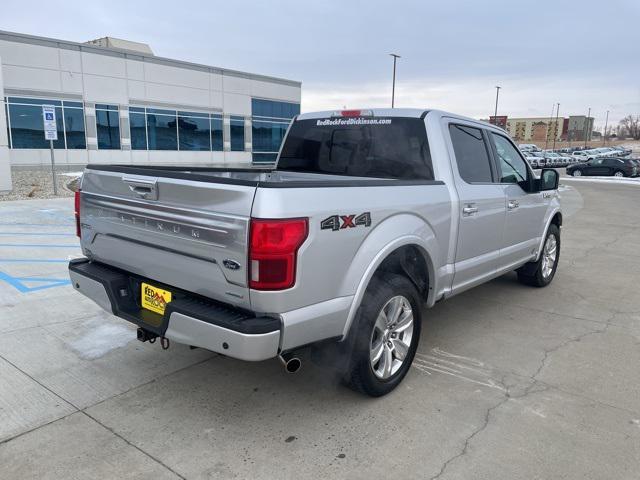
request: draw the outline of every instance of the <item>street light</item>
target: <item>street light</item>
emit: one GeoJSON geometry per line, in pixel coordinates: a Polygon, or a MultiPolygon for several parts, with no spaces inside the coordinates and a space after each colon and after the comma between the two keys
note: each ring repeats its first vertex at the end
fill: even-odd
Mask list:
{"type": "Polygon", "coordinates": [[[557,134],[558,132],[558,123],[559,107],[560,105],[561,104],[557,103],[556,114],[556,120],[554,128],[553,148],[553,149],[555,152],[557,134]]]}
{"type": "Polygon", "coordinates": [[[497,114],[498,108],[499,90],[503,87],[499,86],[496,86],[496,99],[495,103],[494,120],[494,125],[497,125],[497,114]]]}
{"type": "Polygon", "coordinates": [[[605,129],[604,127],[603,138],[603,145],[606,145],[607,134],[608,118],[609,114],[609,110],[606,111],[605,129]]]}
{"type": "Polygon", "coordinates": [[[589,122],[590,116],[591,107],[589,107],[588,112],[588,114],[585,122],[584,131],[584,147],[586,150],[587,144],[587,135],[589,122]]]}
{"type": "Polygon", "coordinates": [[[396,69],[396,64],[397,58],[401,58],[401,56],[394,53],[390,53],[389,55],[393,57],[393,73],[392,92],[391,107],[394,108],[395,90],[396,69]]]}
{"type": "Polygon", "coordinates": [[[553,122],[553,116],[555,105],[554,103],[552,106],[552,110],[549,121],[548,126],[545,137],[545,150],[549,149],[548,148],[549,134],[552,122],[553,122]]]}

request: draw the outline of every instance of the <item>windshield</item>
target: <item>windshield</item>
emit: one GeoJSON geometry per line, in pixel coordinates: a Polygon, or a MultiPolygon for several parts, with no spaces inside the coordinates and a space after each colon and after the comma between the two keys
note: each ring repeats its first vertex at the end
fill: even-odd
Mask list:
{"type": "Polygon", "coordinates": [[[363,117],[343,118],[335,118],[300,120],[293,123],[285,140],[277,166],[278,170],[298,171],[339,175],[366,177],[400,179],[434,179],[429,148],[424,121],[418,118],[381,117],[373,118],[363,117]]]}

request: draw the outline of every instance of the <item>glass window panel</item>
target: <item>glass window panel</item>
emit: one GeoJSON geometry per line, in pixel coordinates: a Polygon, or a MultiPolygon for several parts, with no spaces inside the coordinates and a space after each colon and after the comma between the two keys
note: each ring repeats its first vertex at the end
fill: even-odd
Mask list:
{"type": "Polygon", "coordinates": [[[231,151],[245,151],[244,138],[244,117],[230,117],[230,135],[231,151]]]}
{"type": "Polygon", "coordinates": [[[492,182],[492,176],[488,151],[482,133],[480,129],[459,125],[452,124],[449,128],[452,143],[460,176],[464,180],[469,183],[483,183],[492,182]]]}
{"type": "Polygon", "coordinates": [[[83,108],[83,103],[81,102],[68,101],[64,101],[63,103],[64,107],[83,108]]]}
{"type": "Polygon", "coordinates": [[[129,112],[144,113],[145,113],[145,109],[141,107],[129,107],[129,112]]]}
{"type": "Polygon", "coordinates": [[[62,102],[58,100],[42,99],[29,98],[17,97],[9,97],[9,102],[12,103],[28,104],[33,105],[49,105],[62,106],[62,102]]]}
{"type": "Polygon", "coordinates": [[[223,151],[223,121],[221,116],[217,115],[212,115],[211,118],[212,149],[214,151],[223,151]]]}
{"type": "Polygon", "coordinates": [[[95,110],[103,110],[118,111],[118,106],[113,105],[101,104],[96,104],[95,108],[97,109],[95,110]]]}
{"type": "Polygon", "coordinates": [[[99,149],[120,149],[120,139],[119,116],[118,111],[113,111],[97,110],[96,114],[97,136],[99,149]]]}
{"type": "Polygon", "coordinates": [[[151,113],[155,114],[164,115],[174,116],[176,115],[176,111],[171,110],[159,109],[151,108],[147,108],[147,114],[151,114],[151,113]]]}
{"type": "Polygon", "coordinates": [[[304,120],[296,122],[291,126],[287,140],[283,146],[278,168],[283,170],[365,177],[407,179],[433,179],[433,172],[427,136],[424,123],[420,118],[380,118],[381,123],[373,125],[327,125],[317,120],[304,120]]]}
{"type": "Polygon", "coordinates": [[[130,125],[131,147],[134,150],[147,150],[147,140],[145,116],[144,113],[134,113],[130,107],[129,121],[130,125]]]}
{"type": "Polygon", "coordinates": [[[68,108],[64,107],[64,121],[66,133],[66,141],[67,149],[86,149],[86,142],[84,118],[84,110],[76,108],[68,108]]]}
{"type": "Polygon", "coordinates": [[[149,150],[177,150],[177,124],[175,111],[172,116],[166,115],[161,115],[150,113],[154,109],[147,109],[147,122],[148,142],[149,150]]]}
{"type": "MultiPolygon", "coordinates": [[[[49,141],[45,140],[41,105],[21,105],[9,104],[9,112],[11,128],[12,148],[19,149],[25,149],[29,148],[44,149],[49,148],[49,141]]],[[[59,149],[64,149],[64,135],[62,115],[62,108],[57,106],[55,110],[58,132],[58,140],[54,142],[54,148],[59,149]]]]}
{"type": "Polygon", "coordinates": [[[528,177],[528,170],[525,161],[520,155],[515,147],[503,136],[492,133],[491,134],[498,157],[500,169],[500,181],[503,183],[517,183],[526,182],[528,177]]]}
{"type": "Polygon", "coordinates": [[[209,114],[205,113],[198,112],[180,111],[178,111],[178,116],[196,117],[199,118],[209,118],[209,114]]]}
{"type": "Polygon", "coordinates": [[[178,117],[179,141],[179,146],[180,150],[195,151],[210,151],[210,126],[208,118],[178,117]]]}

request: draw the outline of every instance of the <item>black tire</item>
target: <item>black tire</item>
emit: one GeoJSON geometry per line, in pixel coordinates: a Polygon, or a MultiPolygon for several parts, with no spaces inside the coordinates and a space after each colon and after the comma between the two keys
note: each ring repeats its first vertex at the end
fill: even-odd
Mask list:
{"type": "Polygon", "coordinates": [[[550,235],[555,235],[557,254],[551,273],[546,278],[542,272],[543,256],[544,252],[541,252],[538,261],[525,264],[524,266],[517,270],[518,280],[523,284],[536,287],[545,287],[551,283],[555,275],[559,263],[561,250],[560,230],[557,225],[551,224],[548,230],[543,243],[543,249],[550,235]]]}
{"type": "Polygon", "coordinates": [[[422,301],[417,290],[411,281],[404,276],[386,273],[373,278],[367,289],[351,330],[352,340],[352,348],[349,369],[345,377],[345,382],[350,388],[373,397],[383,396],[395,389],[407,373],[412,363],[420,338],[422,314],[422,301]],[[387,379],[383,380],[375,375],[370,359],[370,344],[375,323],[379,313],[389,300],[398,295],[405,297],[410,303],[413,315],[413,331],[409,348],[401,366],[396,372],[387,379]]]}
{"type": "Polygon", "coordinates": [[[624,172],[620,170],[618,170],[614,172],[614,176],[623,177],[625,177],[626,176],[624,172]],[[620,176],[616,174],[621,174],[620,176]]]}

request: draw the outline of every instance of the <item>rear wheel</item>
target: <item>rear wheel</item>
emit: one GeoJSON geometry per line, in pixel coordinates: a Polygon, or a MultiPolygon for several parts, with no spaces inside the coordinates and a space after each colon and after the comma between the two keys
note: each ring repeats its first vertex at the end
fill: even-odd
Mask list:
{"type": "Polygon", "coordinates": [[[555,275],[557,268],[560,255],[560,231],[557,225],[550,224],[540,257],[537,261],[526,264],[517,271],[519,281],[527,285],[538,287],[544,287],[551,283],[555,275]]]}
{"type": "Polygon", "coordinates": [[[352,331],[354,337],[350,368],[345,380],[350,387],[357,391],[376,397],[389,393],[401,382],[411,366],[420,337],[422,302],[414,285],[406,277],[393,274],[386,274],[380,277],[374,277],[365,294],[352,331]]]}
{"type": "Polygon", "coordinates": [[[620,171],[616,171],[614,174],[615,177],[625,177],[624,172],[620,171]]]}

